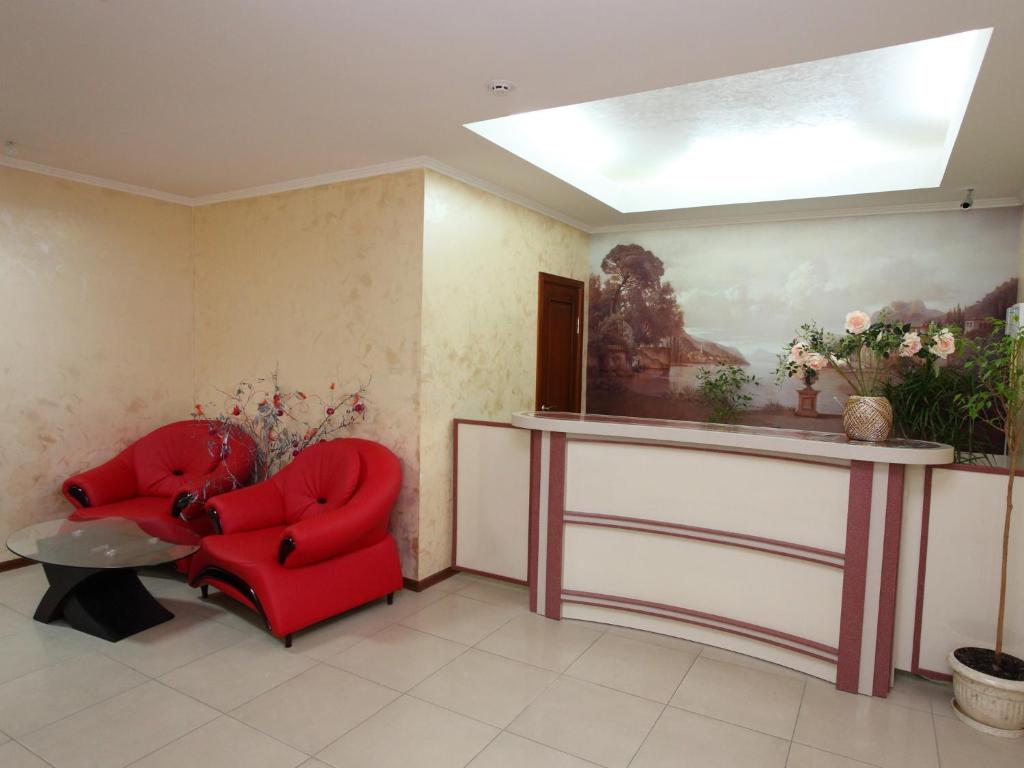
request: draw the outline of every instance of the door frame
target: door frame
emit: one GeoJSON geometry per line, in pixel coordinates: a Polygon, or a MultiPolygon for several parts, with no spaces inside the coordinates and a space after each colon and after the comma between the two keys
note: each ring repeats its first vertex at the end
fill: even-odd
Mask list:
{"type": "Polygon", "coordinates": [[[546,344],[543,331],[545,327],[546,315],[544,296],[545,282],[576,290],[578,296],[577,313],[577,329],[573,353],[573,412],[580,412],[582,405],[583,331],[583,319],[585,299],[585,285],[583,281],[543,272],[538,272],[537,359],[535,369],[535,409],[539,410],[541,406],[541,367],[546,349],[546,344]]]}

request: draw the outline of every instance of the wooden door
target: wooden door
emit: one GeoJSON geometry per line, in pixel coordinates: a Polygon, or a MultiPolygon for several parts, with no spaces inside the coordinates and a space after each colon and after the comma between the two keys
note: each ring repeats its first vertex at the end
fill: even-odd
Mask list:
{"type": "Polygon", "coordinates": [[[539,279],[539,305],[536,410],[579,412],[581,407],[581,389],[583,340],[582,331],[584,284],[580,281],[540,272],[539,279]]]}

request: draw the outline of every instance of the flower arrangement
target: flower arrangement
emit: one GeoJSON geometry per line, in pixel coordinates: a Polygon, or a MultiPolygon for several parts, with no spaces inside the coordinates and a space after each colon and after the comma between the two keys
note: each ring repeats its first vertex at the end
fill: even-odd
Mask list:
{"type": "Polygon", "coordinates": [[[957,349],[957,329],[930,324],[925,330],[915,330],[908,324],[893,323],[883,317],[873,322],[868,314],[862,311],[854,311],[846,314],[844,335],[829,333],[813,322],[801,325],[799,335],[779,354],[778,378],[800,377],[808,387],[812,385],[823,370],[831,366],[846,380],[855,394],[864,397],[880,395],[892,363],[900,358],[929,362],[949,358],[957,349]]]}
{"type": "Polygon", "coordinates": [[[329,438],[336,433],[365,418],[367,406],[366,397],[367,385],[360,385],[356,391],[345,395],[338,394],[335,382],[330,383],[328,399],[299,390],[284,390],[280,384],[277,370],[271,374],[251,381],[241,380],[231,392],[219,390],[224,396],[223,412],[210,417],[201,403],[195,404],[192,416],[217,422],[243,431],[251,438],[255,447],[255,482],[266,480],[306,448],[329,438]]]}

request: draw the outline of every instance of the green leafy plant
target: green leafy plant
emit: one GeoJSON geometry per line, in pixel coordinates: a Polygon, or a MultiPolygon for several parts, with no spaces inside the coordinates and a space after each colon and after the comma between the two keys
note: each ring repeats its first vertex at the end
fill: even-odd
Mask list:
{"type": "Polygon", "coordinates": [[[959,366],[938,366],[931,362],[919,364],[908,362],[898,368],[893,377],[883,384],[882,393],[892,404],[894,416],[894,433],[899,437],[945,443],[954,447],[956,463],[975,463],[986,460],[995,448],[976,418],[972,417],[959,403],[962,399],[971,395],[977,388],[976,374],[959,366]]]}
{"type": "Polygon", "coordinates": [[[708,421],[722,423],[735,423],[742,411],[749,407],[754,398],[746,392],[747,385],[757,385],[756,377],[745,373],[739,366],[732,365],[724,366],[714,369],[700,368],[697,374],[697,392],[700,400],[712,408],[708,421]]]}
{"type": "Polygon", "coordinates": [[[976,374],[977,386],[974,391],[960,395],[956,400],[970,418],[983,421],[1003,434],[1009,461],[1002,543],[1000,588],[993,667],[998,672],[1002,664],[1010,530],[1013,508],[1013,490],[1021,444],[1024,409],[1024,333],[1020,330],[1007,334],[1005,322],[992,319],[993,334],[982,342],[968,341],[968,360],[963,367],[976,374]]]}

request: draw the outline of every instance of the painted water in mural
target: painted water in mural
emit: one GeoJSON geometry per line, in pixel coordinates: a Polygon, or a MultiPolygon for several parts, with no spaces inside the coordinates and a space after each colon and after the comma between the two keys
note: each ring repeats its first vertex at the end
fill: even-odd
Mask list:
{"type": "Polygon", "coordinates": [[[800,324],[813,320],[833,332],[842,333],[845,314],[855,309],[923,329],[931,323],[961,327],[970,337],[989,333],[988,317],[1001,317],[1016,300],[1021,210],[1007,209],[840,218],[813,221],[707,227],[594,236],[592,243],[589,295],[587,411],[594,413],[708,421],[712,407],[699,397],[699,372],[732,365],[757,382],[743,387],[748,400],[736,419],[743,424],[841,431],[842,405],[851,391],[835,370],[825,370],[814,384],[813,406],[798,408],[798,392],[805,384],[794,379],[777,381],[778,353],[791,342],[800,324]]]}

